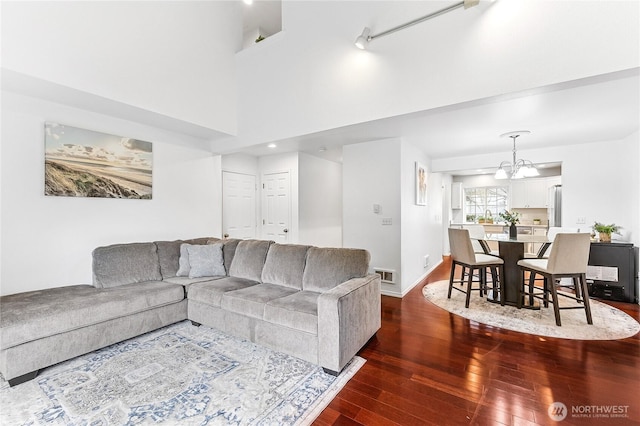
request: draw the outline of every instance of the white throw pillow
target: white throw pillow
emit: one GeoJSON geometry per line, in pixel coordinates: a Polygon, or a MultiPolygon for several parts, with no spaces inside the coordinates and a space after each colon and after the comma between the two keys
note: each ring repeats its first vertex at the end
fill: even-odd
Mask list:
{"type": "Polygon", "coordinates": [[[186,277],[189,276],[190,268],[189,257],[187,249],[188,246],[191,246],[191,244],[183,243],[180,247],[179,267],[177,273],[176,271],[176,276],[182,276],[186,277]]]}
{"type": "Polygon", "coordinates": [[[188,245],[187,248],[189,264],[190,265],[189,278],[224,276],[226,275],[222,251],[223,243],[215,243],[217,244],[197,245],[188,245]]]}

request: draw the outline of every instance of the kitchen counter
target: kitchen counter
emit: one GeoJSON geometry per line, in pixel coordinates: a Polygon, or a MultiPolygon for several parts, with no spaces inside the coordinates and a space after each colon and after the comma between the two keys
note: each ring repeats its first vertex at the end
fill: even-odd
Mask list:
{"type": "MultiPolygon", "coordinates": [[[[482,225],[486,227],[504,227],[509,225],[505,223],[483,223],[479,224],[475,223],[451,223],[450,226],[458,227],[462,227],[470,225],[482,225]]],[[[537,225],[529,224],[517,224],[516,226],[519,228],[537,228],[548,229],[548,225],[544,224],[537,225]]]]}

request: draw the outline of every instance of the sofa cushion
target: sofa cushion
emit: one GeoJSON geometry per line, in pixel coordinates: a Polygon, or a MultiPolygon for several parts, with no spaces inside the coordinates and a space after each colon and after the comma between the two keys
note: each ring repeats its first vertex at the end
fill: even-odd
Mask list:
{"type": "Polygon", "coordinates": [[[315,292],[324,292],[350,279],[365,276],[368,271],[370,256],[368,251],[360,249],[336,248],[321,248],[311,247],[307,254],[307,259],[303,277],[303,290],[315,292]]]}
{"type": "Polygon", "coordinates": [[[184,240],[184,242],[190,244],[195,245],[199,245],[212,244],[216,242],[220,241],[220,239],[213,237],[198,237],[200,238],[195,238],[184,240]]]}
{"type": "Polygon", "coordinates": [[[264,314],[264,308],[267,302],[296,293],[297,290],[278,285],[270,284],[259,284],[254,286],[225,293],[222,298],[221,307],[225,310],[252,317],[262,319],[264,314]]]}
{"type": "Polygon", "coordinates": [[[189,278],[225,276],[226,272],[224,266],[222,248],[222,243],[215,243],[217,244],[197,245],[187,245],[187,249],[190,267],[189,274],[189,278]]]}
{"type": "Polygon", "coordinates": [[[222,296],[227,292],[242,289],[253,286],[258,285],[258,282],[234,277],[226,277],[193,284],[188,288],[188,299],[196,301],[219,308],[221,305],[222,296]]]}
{"type": "Polygon", "coordinates": [[[178,269],[180,253],[180,247],[183,242],[182,240],[177,240],[175,241],[156,241],[157,251],[159,261],[160,271],[163,278],[164,279],[175,277],[178,269]]]}
{"type": "Polygon", "coordinates": [[[180,253],[178,261],[178,268],[175,276],[182,277],[189,277],[190,265],[188,255],[188,248],[191,244],[183,242],[180,246],[180,253]]]}
{"type": "Polygon", "coordinates": [[[162,280],[157,252],[157,245],[149,241],[149,243],[135,243],[119,244],[95,248],[92,254],[93,260],[93,283],[95,287],[105,288],[127,284],[149,281],[157,281],[162,280]]]}
{"type": "Polygon", "coordinates": [[[0,316],[0,341],[3,349],[31,341],[104,322],[112,319],[134,314],[158,307],[180,302],[184,299],[184,291],[182,286],[159,281],[152,281],[129,285],[107,288],[96,288],[88,285],[68,286],[2,296],[0,302],[2,309],[0,316]]]}
{"type": "Polygon", "coordinates": [[[229,273],[233,259],[234,258],[236,249],[238,244],[241,240],[237,239],[224,239],[223,252],[225,269],[229,275],[229,273]]]}
{"type": "Polygon", "coordinates": [[[229,271],[229,275],[254,281],[260,281],[262,272],[268,249],[273,241],[253,240],[243,240],[238,243],[235,252],[231,266],[229,271]]]}
{"type": "Polygon", "coordinates": [[[305,264],[307,252],[310,246],[277,244],[273,243],[269,248],[262,273],[261,279],[263,283],[277,284],[296,289],[302,291],[302,280],[305,264]]]}
{"type": "Polygon", "coordinates": [[[320,293],[305,291],[300,291],[291,295],[269,301],[264,308],[264,320],[269,322],[287,327],[292,329],[299,330],[314,334],[317,334],[318,324],[318,314],[317,303],[320,293]]]}
{"type": "Polygon", "coordinates": [[[208,281],[215,280],[222,278],[223,277],[199,277],[195,278],[183,277],[172,277],[162,280],[169,283],[181,285],[185,287],[185,291],[188,291],[188,289],[191,285],[196,283],[208,281]]]}

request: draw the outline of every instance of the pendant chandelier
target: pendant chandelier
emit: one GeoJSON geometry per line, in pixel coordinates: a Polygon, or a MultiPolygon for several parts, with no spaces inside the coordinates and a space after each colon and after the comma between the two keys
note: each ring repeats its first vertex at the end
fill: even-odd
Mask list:
{"type": "Polygon", "coordinates": [[[522,159],[517,160],[516,151],[516,139],[522,135],[532,133],[527,130],[516,131],[510,132],[500,135],[500,137],[508,137],[512,139],[513,145],[513,159],[511,163],[507,161],[501,162],[495,175],[495,179],[520,179],[522,178],[539,176],[539,173],[537,169],[531,161],[522,159]]]}

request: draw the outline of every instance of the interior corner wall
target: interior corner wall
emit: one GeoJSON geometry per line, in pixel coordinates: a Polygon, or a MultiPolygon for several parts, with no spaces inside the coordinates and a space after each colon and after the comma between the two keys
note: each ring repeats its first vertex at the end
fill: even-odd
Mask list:
{"type": "Polygon", "coordinates": [[[304,153],[299,153],[299,243],[327,247],[342,247],[342,164],[304,153]]]}
{"type": "Polygon", "coordinates": [[[2,66],[16,72],[183,121],[230,134],[237,133],[235,52],[241,47],[241,3],[226,1],[61,1],[37,2],[3,1],[1,18],[2,66]]]}
{"type": "Polygon", "coordinates": [[[370,270],[380,268],[394,271],[395,284],[382,283],[382,291],[386,294],[401,295],[402,274],[401,269],[401,196],[400,192],[401,178],[401,151],[400,140],[392,139],[347,145],[343,147],[343,246],[368,250],[371,255],[370,270]],[[374,205],[379,205],[379,213],[374,213],[374,205]],[[383,225],[383,220],[390,221],[391,225],[383,225]]]}
{"type": "Polygon", "coordinates": [[[403,141],[401,145],[402,149],[401,164],[401,175],[402,183],[400,188],[402,196],[401,207],[401,268],[402,272],[401,293],[403,296],[422,280],[430,270],[442,261],[442,213],[443,199],[442,178],[440,174],[431,173],[430,161],[427,155],[421,150],[413,145],[403,141]],[[427,202],[425,206],[416,204],[416,162],[427,168],[427,202]],[[424,257],[428,256],[428,262],[425,266],[424,257]]]}
{"type": "Polygon", "coordinates": [[[221,235],[221,158],[207,151],[186,147],[176,141],[188,137],[135,123],[24,96],[2,92],[2,105],[0,201],[2,205],[0,231],[1,260],[0,293],[5,294],[76,284],[92,284],[91,251],[98,246],[139,241],[167,240],[221,235]],[[44,121],[51,121],[88,129],[145,140],[153,143],[153,198],[149,200],[62,197],[44,196],[44,121]]]}

